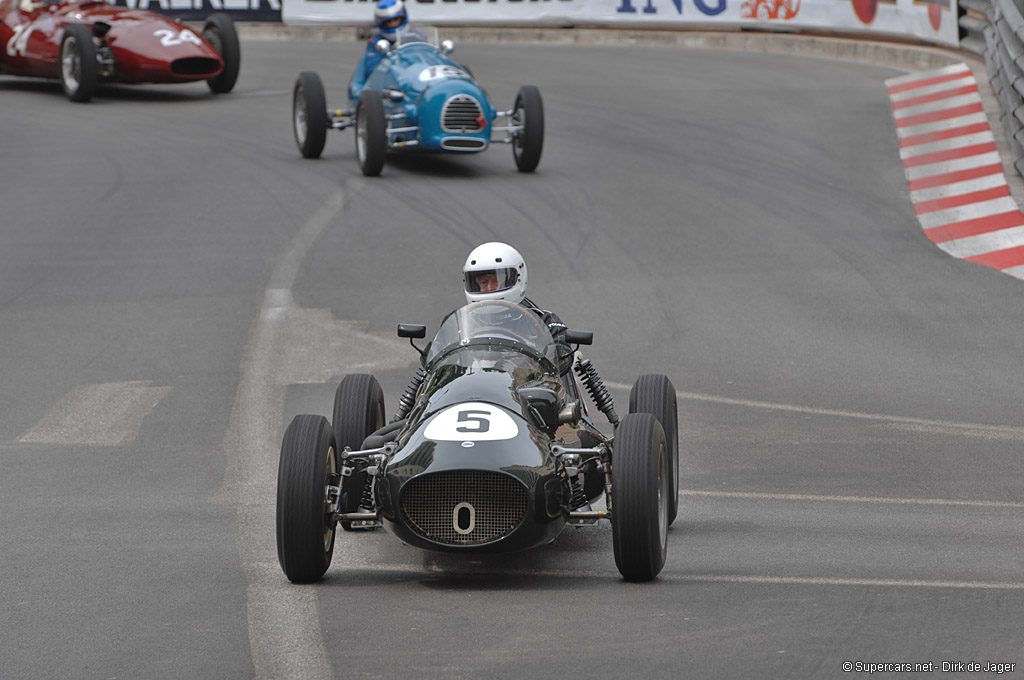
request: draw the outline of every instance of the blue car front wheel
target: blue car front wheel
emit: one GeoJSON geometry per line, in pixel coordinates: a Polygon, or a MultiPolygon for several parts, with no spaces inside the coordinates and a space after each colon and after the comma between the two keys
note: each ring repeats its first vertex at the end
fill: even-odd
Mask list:
{"type": "Polygon", "coordinates": [[[356,110],[356,147],[357,159],[364,176],[378,176],[383,169],[387,147],[386,119],[382,100],[379,92],[371,90],[363,90],[358,100],[356,110]]]}
{"type": "Polygon", "coordinates": [[[512,146],[517,169],[521,172],[533,172],[539,163],[543,146],[544,130],[544,116],[542,99],[537,87],[528,85],[522,87],[518,93],[513,111],[513,125],[522,126],[516,134],[512,146]]]}

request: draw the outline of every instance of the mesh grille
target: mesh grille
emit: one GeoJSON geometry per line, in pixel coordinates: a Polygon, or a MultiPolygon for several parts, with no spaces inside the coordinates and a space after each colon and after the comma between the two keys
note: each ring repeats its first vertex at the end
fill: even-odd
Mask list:
{"type": "Polygon", "coordinates": [[[481,471],[446,471],[419,476],[409,481],[401,492],[401,507],[411,529],[418,534],[430,540],[447,545],[475,545],[494,541],[508,534],[523,521],[527,510],[527,489],[514,478],[500,473],[481,471]],[[468,531],[471,519],[472,530],[468,531]]]}
{"type": "Polygon", "coordinates": [[[447,132],[469,132],[482,130],[479,121],[482,114],[481,107],[475,99],[467,95],[458,95],[451,98],[445,103],[442,113],[442,129],[447,132]]]}

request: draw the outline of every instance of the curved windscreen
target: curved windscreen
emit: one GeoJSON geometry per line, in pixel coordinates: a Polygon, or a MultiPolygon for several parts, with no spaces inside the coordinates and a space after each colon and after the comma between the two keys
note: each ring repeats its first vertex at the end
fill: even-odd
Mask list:
{"type": "Polygon", "coordinates": [[[427,25],[414,25],[410,24],[397,30],[396,37],[395,46],[400,47],[415,43],[425,43],[436,47],[440,45],[438,35],[438,31],[436,27],[427,25]]]}
{"type": "Polygon", "coordinates": [[[444,320],[429,348],[426,358],[427,366],[458,348],[479,347],[484,349],[505,348],[525,353],[536,359],[545,360],[557,366],[557,354],[555,342],[549,330],[533,312],[517,304],[507,301],[496,300],[471,303],[455,311],[444,320]]]}

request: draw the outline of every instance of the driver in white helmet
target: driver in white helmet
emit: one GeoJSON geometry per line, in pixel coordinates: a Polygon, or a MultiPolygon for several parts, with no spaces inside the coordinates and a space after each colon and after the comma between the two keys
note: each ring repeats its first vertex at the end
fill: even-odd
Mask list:
{"type": "Polygon", "coordinates": [[[491,300],[504,300],[521,305],[533,311],[549,329],[556,342],[565,349],[566,360],[560,368],[563,375],[571,366],[572,350],[565,341],[566,326],[555,313],[541,309],[526,296],[528,274],[525,262],[521,254],[510,245],[499,242],[488,242],[477,247],[469,254],[463,268],[463,279],[467,303],[491,300]]]}
{"type": "MultiPolygon", "coordinates": [[[[571,371],[573,363],[573,351],[565,338],[566,326],[556,314],[540,308],[525,296],[528,277],[527,267],[521,254],[510,245],[499,242],[489,242],[476,247],[469,255],[463,267],[463,280],[467,303],[491,300],[505,300],[522,306],[533,312],[548,328],[558,347],[560,376],[564,377],[571,371]]],[[[373,448],[393,440],[404,422],[425,374],[422,369],[409,385],[403,398],[404,406],[400,406],[390,424],[380,429],[364,442],[364,447],[373,448]]],[[[425,349],[421,354],[421,361],[425,360],[426,353],[425,349]]]]}

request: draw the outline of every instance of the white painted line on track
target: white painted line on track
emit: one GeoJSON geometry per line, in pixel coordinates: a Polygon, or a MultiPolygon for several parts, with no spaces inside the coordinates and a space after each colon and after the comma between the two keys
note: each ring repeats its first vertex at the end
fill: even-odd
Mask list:
{"type": "Polygon", "coordinates": [[[133,442],[144,419],[170,390],[170,387],[152,387],[148,381],[127,381],[80,386],[62,397],[35,426],[19,438],[19,443],[83,446],[124,446],[133,442]]]}
{"type": "Polygon", "coordinates": [[[905,170],[908,180],[912,180],[939,175],[961,170],[965,170],[997,164],[1001,164],[1001,159],[997,151],[985,153],[954,160],[909,168],[905,170]]]}
{"type": "Polygon", "coordinates": [[[911,201],[915,203],[947,197],[956,196],[987,189],[1007,185],[1005,177],[1001,172],[969,180],[942,185],[910,192],[911,201]]]}
{"type": "Polygon", "coordinates": [[[1024,590],[1024,582],[945,581],[913,579],[873,579],[818,577],[754,576],[731,576],[710,574],[698,575],[677,575],[663,573],[658,576],[658,580],[715,583],[790,585],[847,586],[888,587],[906,587],[952,589],[1020,590],[1024,590]]]}
{"type": "Polygon", "coordinates": [[[995,199],[973,203],[948,209],[925,213],[917,217],[924,230],[953,223],[1013,211],[1018,208],[1012,198],[1007,196],[995,199]]]}
{"type": "MultiPolygon", "coordinates": [[[[955,73],[970,73],[969,67],[963,62],[928,71],[928,76],[933,77],[947,75],[955,73]]],[[[924,77],[921,73],[912,73],[907,75],[894,77],[886,80],[886,84],[891,87],[919,81],[924,77]]]]}
{"type": "MultiPolygon", "coordinates": [[[[1018,582],[904,579],[855,578],[848,577],[693,574],[662,571],[655,582],[682,582],[724,584],[834,586],[938,588],[944,589],[1019,590],[1024,590],[1024,582],[1018,582]]],[[[612,571],[588,569],[533,569],[511,568],[489,569],[428,565],[414,567],[392,564],[366,564],[357,568],[362,572],[403,575],[418,579],[435,575],[454,577],[499,575],[506,576],[514,575],[541,578],[603,578],[619,580],[618,574],[612,571]]]]}
{"type": "Polygon", "coordinates": [[[897,121],[909,117],[926,113],[930,113],[947,110],[971,104],[976,104],[981,102],[980,96],[976,93],[958,96],[900,109],[894,113],[897,121]]]}
{"type": "Polygon", "coordinates": [[[961,258],[971,257],[994,251],[1008,249],[1018,246],[1024,239],[1024,226],[1019,226],[942,242],[936,244],[939,248],[956,257],[961,258]]]}
{"type": "MultiPolygon", "coordinates": [[[[1017,440],[1024,440],[1024,427],[985,424],[940,420],[925,419],[884,414],[860,412],[840,409],[828,409],[781,403],[742,399],[681,391],[676,390],[677,399],[723,404],[751,408],[801,413],[823,416],[829,416],[876,421],[889,424],[906,425],[919,428],[923,431],[933,431],[940,434],[957,434],[1017,440]]],[[[612,388],[629,391],[633,386],[628,384],[606,381],[606,385],[612,388]]]]}
{"type": "Polygon", "coordinates": [[[921,96],[925,96],[976,84],[975,80],[969,72],[965,72],[961,78],[923,87],[914,88],[890,95],[891,100],[895,102],[903,101],[921,96]]]}
{"type": "Polygon", "coordinates": [[[330,680],[333,676],[328,660],[320,624],[315,588],[291,586],[276,563],[275,511],[277,466],[279,455],[278,426],[283,410],[285,387],[267,377],[275,374],[288,324],[288,311],[293,308],[291,290],[302,264],[315,243],[345,207],[347,194],[357,192],[362,180],[356,179],[335,191],[295,234],[284,257],[276,264],[266,290],[260,316],[243,355],[240,380],[225,444],[227,467],[218,499],[236,508],[239,551],[247,582],[247,614],[250,645],[256,680],[276,680],[282,678],[330,680]]]}
{"type": "Polygon", "coordinates": [[[991,131],[987,131],[964,135],[934,142],[919,144],[902,148],[899,153],[902,159],[909,159],[920,155],[956,149],[986,143],[993,143],[996,139],[991,131]]]}
{"type": "Polygon", "coordinates": [[[985,112],[979,112],[955,118],[899,128],[897,130],[898,137],[903,138],[921,134],[959,128],[979,123],[988,123],[985,112]]]}
{"type": "Polygon", "coordinates": [[[1024,509],[1024,502],[973,500],[915,498],[847,496],[806,494],[790,494],[693,490],[680,489],[679,495],[686,496],[774,501],[804,501],[834,503],[855,503],[901,505],[958,506],[987,508],[1024,509]]]}

